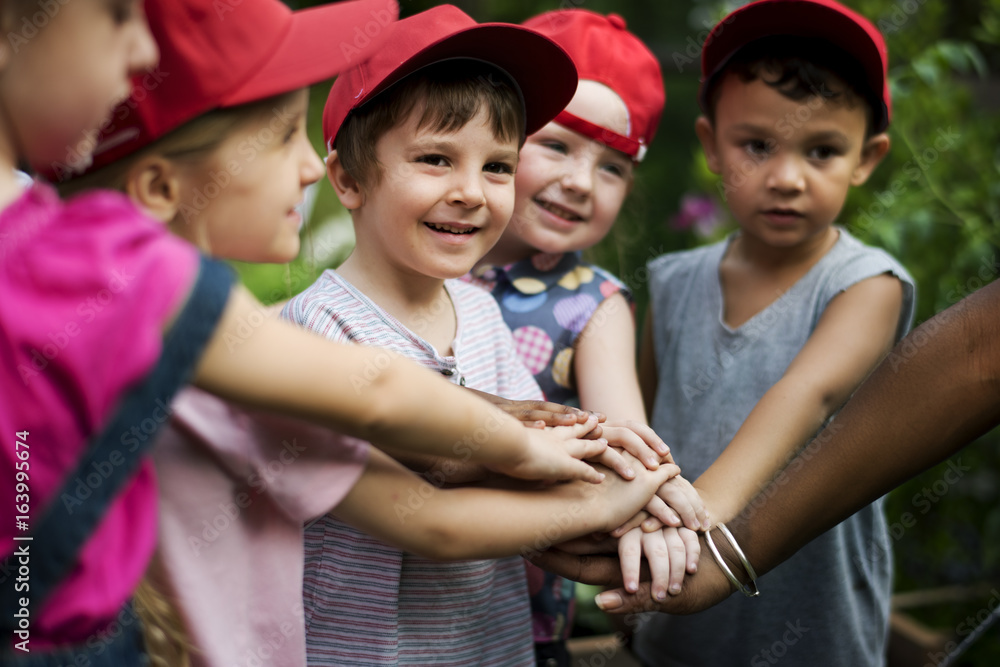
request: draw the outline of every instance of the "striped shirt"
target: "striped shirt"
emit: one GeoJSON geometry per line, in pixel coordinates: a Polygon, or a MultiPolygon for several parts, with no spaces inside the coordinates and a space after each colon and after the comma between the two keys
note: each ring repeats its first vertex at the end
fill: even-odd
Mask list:
{"type": "MultiPolygon", "coordinates": [[[[309,665],[532,665],[534,661],[529,603],[523,562],[518,558],[440,563],[400,551],[329,516],[307,527],[305,541],[304,603],[307,628],[307,649],[309,665]]],[[[444,282],[455,309],[457,328],[451,356],[444,356],[333,271],[326,271],[311,287],[291,300],[282,312],[285,317],[330,339],[389,349],[447,376],[455,383],[509,398],[541,399],[541,391],[517,356],[513,341],[494,300],[482,289],[454,280],[444,282]]],[[[419,499],[407,499],[408,509],[419,508],[419,499]]]]}

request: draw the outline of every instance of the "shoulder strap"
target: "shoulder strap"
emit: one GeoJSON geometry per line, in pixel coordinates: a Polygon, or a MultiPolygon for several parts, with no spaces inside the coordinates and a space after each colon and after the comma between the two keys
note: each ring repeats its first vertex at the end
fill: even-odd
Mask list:
{"type": "Polygon", "coordinates": [[[225,308],[232,282],[232,273],[228,266],[202,257],[198,277],[186,303],[166,335],[160,357],[152,370],[142,382],[128,391],[103,431],[93,438],[74,470],[68,475],[27,537],[15,539],[15,553],[4,559],[1,571],[17,572],[19,549],[27,548],[30,555],[30,571],[27,591],[15,592],[15,577],[9,575],[5,586],[0,587],[0,636],[10,635],[16,627],[13,614],[20,609],[19,598],[29,597],[29,609],[36,613],[71,570],[85,544],[96,529],[108,508],[137,469],[140,462],[156,438],[150,438],[133,452],[121,446],[121,436],[169,401],[188,381],[225,308]],[[61,500],[64,493],[73,494],[72,485],[78,478],[92,471],[94,463],[107,462],[113,453],[125,458],[125,464],[114,466],[110,476],[85,499],[69,504],[61,500]]]}

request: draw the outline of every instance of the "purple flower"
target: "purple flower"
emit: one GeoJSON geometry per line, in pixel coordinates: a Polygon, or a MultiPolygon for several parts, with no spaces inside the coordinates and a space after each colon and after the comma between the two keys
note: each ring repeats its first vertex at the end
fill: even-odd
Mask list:
{"type": "Polygon", "coordinates": [[[724,216],[720,206],[715,199],[706,195],[696,194],[688,194],[683,196],[679,212],[670,221],[670,225],[673,229],[681,231],[690,229],[696,234],[703,237],[709,237],[724,222],[724,216]]]}

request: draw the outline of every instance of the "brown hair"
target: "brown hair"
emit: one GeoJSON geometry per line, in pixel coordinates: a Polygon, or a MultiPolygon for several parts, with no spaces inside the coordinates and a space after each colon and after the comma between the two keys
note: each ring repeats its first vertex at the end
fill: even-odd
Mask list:
{"type": "Polygon", "coordinates": [[[340,161],[348,173],[362,185],[375,185],[381,180],[381,167],[374,152],[377,141],[392,128],[406,121],[414,110],[422,107],[417,129],[430,126],[435,131],[452,132],[462,128],[485,106],[493,136],[498,140],[524,142],[525,116],[519,91],[515,84],[503,70],[484,62],[470,59],[457,59],[432,64],[405,78],[349,114],[336,136],[335,145],[340,161]]]}

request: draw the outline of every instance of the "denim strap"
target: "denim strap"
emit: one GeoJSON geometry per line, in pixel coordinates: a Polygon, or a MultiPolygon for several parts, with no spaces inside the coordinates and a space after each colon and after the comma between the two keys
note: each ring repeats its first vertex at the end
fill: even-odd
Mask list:
{"type": "MultiPolygon", "coordinates": [[[[110,506],[133,475],[156,438],[149,438],[133,451],[122,447],[122,436],[170,400],[189,380],[225,308],[233,279],[231,270],[222,263],[202,257],[197,279],[186,303],[170,329],[166,332],[160,357],[151,372],[136,386],[129,389],[103,431],[92,439],[76,467],[66,478],[33,528],[30,541],[15,541],[15,551],[24,544],[29,548],[30,570],[27,592],[15,592],[13,576],[9,577],[7,586],[0,588],[0,637],[10,637],[17,627],[13,614],[21,608],[18,598],[28,597],[33,618],[76,563],[78,556],[110,506]],[[75,497],[72,484],[94,470],[94,463],[107,462],[114,453],[124,458],[124,464],[114,466],[110,475],[85,500],[75,497]],[[80,502],[66,503],[60,500],[66,493],[80,502]]],[[[19,562],[15,553],[4,559],[2,567],[8,572],[17,572],[19,562]]]]}

